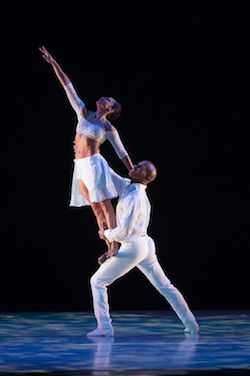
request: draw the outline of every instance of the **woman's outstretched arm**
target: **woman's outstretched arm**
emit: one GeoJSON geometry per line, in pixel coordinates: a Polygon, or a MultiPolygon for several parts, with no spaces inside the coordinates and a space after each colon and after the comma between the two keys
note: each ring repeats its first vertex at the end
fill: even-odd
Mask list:
{"type": "Polygon", "coordinates": [[[69,78],[64,72],[60,66],[44,46],[39,48],[39,49],[42,54],[42,56],[46,62],[48,62],[52,67],[59,81],[62,85],[73,108],[77,114],[78,115],[83,115],[86,111],[84,102],[79,98],[69,78]]]}
{"type": "Polygon", "coordinates": [[[42,53],[42,57],[52,66],[55,73],[58,79],[63,86],[69,85],[71,81],[70,80],[66,74],[63,71],[59,65],[56,61],[44,46],[39,48],[40,52],[42,53]]]}

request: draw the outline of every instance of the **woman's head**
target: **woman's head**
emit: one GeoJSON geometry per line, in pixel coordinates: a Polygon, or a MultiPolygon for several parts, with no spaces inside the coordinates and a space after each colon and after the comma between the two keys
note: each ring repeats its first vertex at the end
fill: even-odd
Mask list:
{"type": "Polygon", "coordinates": [[[111,123],[119,118],[119,117],[121,113],[121,104],[111,97],[102,97],[96,102],[97,110],[103,112],[103,110],[106,114],[106,117],[111,123]]]}

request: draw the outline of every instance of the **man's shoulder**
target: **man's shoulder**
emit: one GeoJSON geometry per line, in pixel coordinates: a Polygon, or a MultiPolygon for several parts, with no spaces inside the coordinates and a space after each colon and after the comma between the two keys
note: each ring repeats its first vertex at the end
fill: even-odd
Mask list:
{"type": "Polygon", "coordinates": [[[110,169],[110,173],[112,181],[115,187],[118,192],[119,196],[120,195],[125,186],[129,184],[130,183],[130,179],[123,177],[122,177],[115,172],[111,167],[110,169]]]}
{"type": "Polygon", "coordinates": [[[126,189],[127,191],[126,195],[135,199],[137,198],[141,198],[146,196],[146,194],[145,190],[142,190],[140,186],[140,184],[136,183],[132,183],[128,185],[127,185],[126,189]]]}

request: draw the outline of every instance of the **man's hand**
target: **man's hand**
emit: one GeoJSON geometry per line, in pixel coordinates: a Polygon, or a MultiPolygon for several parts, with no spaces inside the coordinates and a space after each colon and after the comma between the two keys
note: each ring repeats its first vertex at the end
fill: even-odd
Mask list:
{"type": "Polygon", "coordinates": [[[107,241],[107,239],[105,237],[104,232],[107,228],[108,230],[108,227],[106,221],[102,221],[101,224],[101,226],[99,227],[101,227],[98,232],[100,238],[103,240],[107,241]]]}
{"type": "Polygon", "coordinates": [[[100,265],[104,263],[105,262],[107,258],[107,253],[109,252],[106,252],[98,258],[98,264],[100,264],[100,265]]]}
{"type": "Polygon", "coordinates": [[[98,258],[98,262],[100,265],[104,263],[107,259],[112,258],[112,257],[117,255],[118,251],[119,250],[109,250],[106,252],[98,258]]]}
{"type": "Polygon", "coordinates": [[[105,240],[106,240],[104,233],[104,229],[100,229],[98,232],[100,239],[105,240]]]}
{"type": "Polygon", "coordinates": [[[112,256],[116,256],[118,252],[118,250],[109,250],[107,253],[106,259],[107,258],[108,259],[114,257],[112,256]]]}

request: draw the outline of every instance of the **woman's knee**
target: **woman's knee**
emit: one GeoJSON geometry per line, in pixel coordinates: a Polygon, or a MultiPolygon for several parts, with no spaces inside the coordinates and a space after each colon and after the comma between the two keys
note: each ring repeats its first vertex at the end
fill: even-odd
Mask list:
{"type": "Polygon", "coordinates": [[[97,211],[100,210],[100,206],[97,204],[99,203],[93,202],[92,201],[91,206],[93,210],[93,211],[97,211]]]}
{"type": "Polygon", "coordinates": [[[115,213],[114,210],[111,200],[105,200],[99,203],[101,208],[102,209],[104,213],[110,213],[114,214],[115,213]]]}
{"type": "Polygon", "coordinates": [[[103,212],[101,207],[99,203],[95,202],[93,203],[91,203],[91,205],[92,209],[96,216],[103,216],[103,212]]]}

